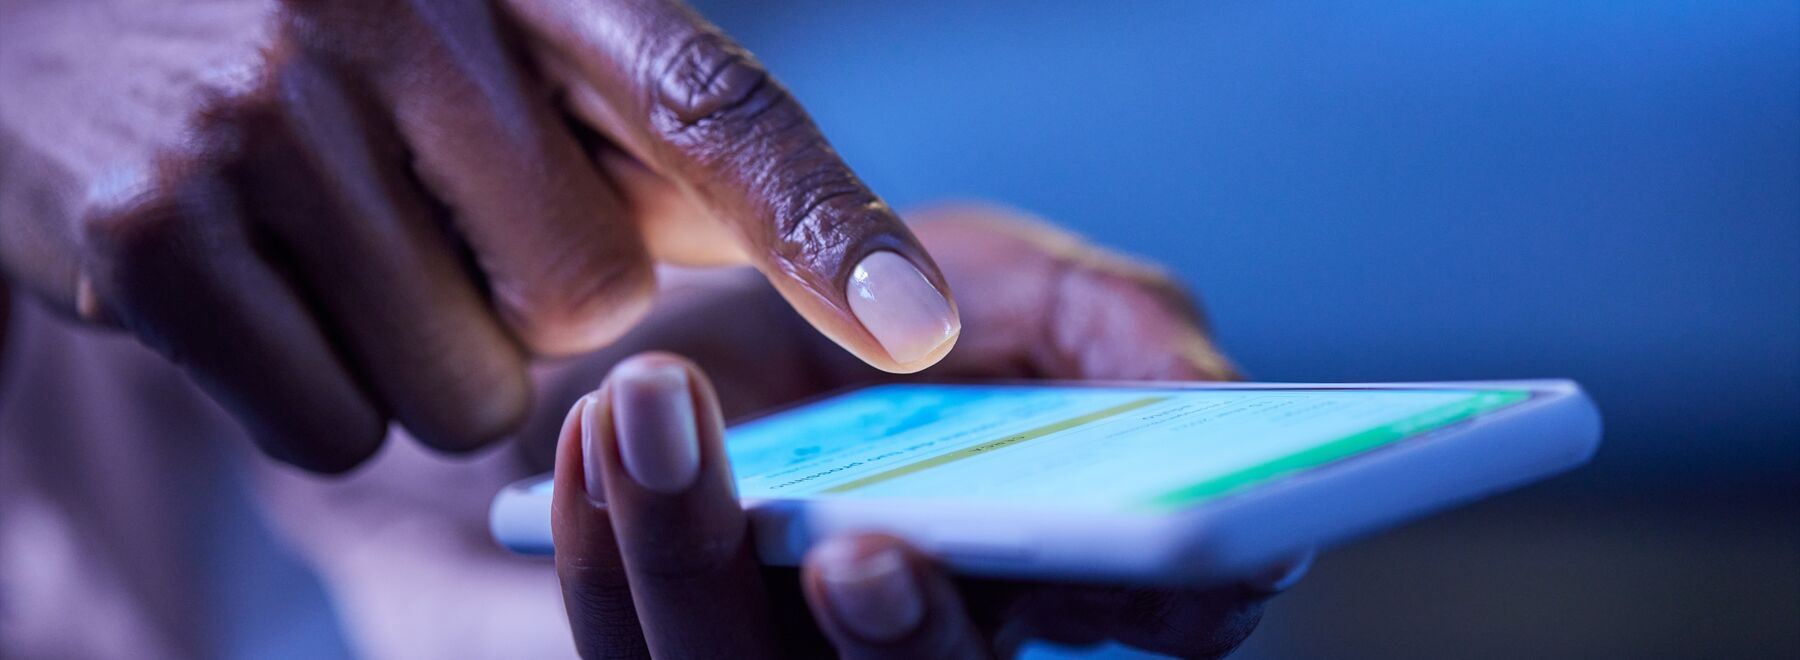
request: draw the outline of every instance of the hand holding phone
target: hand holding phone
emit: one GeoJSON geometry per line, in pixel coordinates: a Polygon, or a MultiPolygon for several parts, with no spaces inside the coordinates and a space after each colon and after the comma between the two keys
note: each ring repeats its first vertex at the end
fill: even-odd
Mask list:
{"type": "MultiPolygon", "coordinates": [[[[1502,383],[1350,385],[1284,385],[1232,383],[1005,385],[885,385],[844,392],[738,425],[726,445],[763,562],[793,566],[811,546],[836,533],[876,530],[910,540],[959,573],[983,576],[1131,584],[1222,584],[1254,574],[1268,564],[1560,472],[1588,460],[1599,439],[1599,416],[1576,385],[1562,380],[1502,383]]],[[[492,520],[497,539],[522,553],[550,551],[544,515],[550,483],[540,478],[511,486],[496,499],[492,520]]]]}
{"type": "Polygon", "coordinates": [[[1264,599],[1296,578],[1304,564],[1276,565],[1257,579],[1202,588],[1128,588],[952,578],[939,561],[896,536],[867,532],[834,533],[809,549],[798,570],[759,566],[749,517],[737,499],[716,397],[699,369],[674,356],[651,354],[623,361],[597,392],[582,399],[569,414],[559,437],[553,485],[540,489],[551,502],[556,562],[578,650],[586,657],[813,657],[835,652],[845,657],[1006,657],[1025,639],[1040,639],[1076,644],[1114,640],[1147,650],[1186,657],[1213,657],[1232,650],[1255,626],[1264,599]]]}

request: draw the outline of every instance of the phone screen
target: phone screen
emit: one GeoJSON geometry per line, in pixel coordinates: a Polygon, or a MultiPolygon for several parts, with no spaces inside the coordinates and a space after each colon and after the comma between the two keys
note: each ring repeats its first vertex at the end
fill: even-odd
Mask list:
{"type": "Polygon", "coordinates": [[[756,419],[729,429],[727,447],[742,497],[754,499],[837,497],[972,500],[1087,510],[1155,512],[1181,508],[1248,489],[1288,475],[1386,446],[1527,400],[1531,392],[1521,390],[1371,389],[1214,389],[961,385],[887,385],[861,389],[756,419]]]}

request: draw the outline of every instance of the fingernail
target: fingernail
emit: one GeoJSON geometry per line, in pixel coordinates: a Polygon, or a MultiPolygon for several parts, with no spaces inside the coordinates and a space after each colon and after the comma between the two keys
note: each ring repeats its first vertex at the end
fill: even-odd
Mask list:
{"type": "Polygon", "coordinates": [[[571,432],[574,425],[579,426],[585,489],[589,501],[597,506],[605,503],[602,461],[599,457],[595,436],[592,430],[595,428],[594,415],[590,410],[595,402],[593,395],[585,395],[572,405],[570,412],[566,416],[558,438],[564,438],[571,432]]]}
{"type": "Polygon", "coordinates": [[[1293,558],[1273,568],[1262,577],[1251,581],[1250,586],[1269,593],[1278,593],[1283,592],[1291,588],[1301,580],[1309,570],[1315,556],[1315,552],[1309,551],[1301,555],[1293,558]]]}
{"type": "Polygon", "coordinates": [[[678,364],[656,361],[631,361],[614,370],[612,386],[612,410],[622,461],[627,472],[641,486],[656,492],[672,494],[685,490],[695,479],[699,462],[698,428],[686,369],[678,364]]]}
{"type": "Polygon", "coordinates": [[[833,549],[821,553],[820,575],[830,607],[841,623],[861,638],[874,642],[891,642],[900,640],[915,630],[924,617],[924,604],[915,579],[900,551],[885,549],[867,556],[857,556],[853,548],[833,549]]]}
{"type": "Polygon", "coordinates": [[[916,267],[895,252],[881,251],[868,255],[854,269],[846,291],[851,309],[861,323],[881,344],[895,362],[905,365],[918,361],[955,337],[960,329],[960,321],[947,300],[916,267]]]}

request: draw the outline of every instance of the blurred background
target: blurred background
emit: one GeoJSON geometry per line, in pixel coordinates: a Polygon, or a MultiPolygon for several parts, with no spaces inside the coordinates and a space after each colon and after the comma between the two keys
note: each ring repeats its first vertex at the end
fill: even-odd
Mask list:
{"type": "Polygon", "coordinates": [[[1206,300],[1222,342],[1256,380],[1336,381],[1572,377],[1587,386],[1607,417],[1606,441],[1594,465],[1558,480],[1323,555],[1310,579],[1274,605],[1242,658],[1549,657],[1800,657],[1800,2],[1063,2],[1059,1],[870,3],[706,0],[699,7],[758,54],[807,104],[848,160],[898,208],[956,197],[1002,201],[1051,218],[1104,243],[1162,261],[1206,300]]]}
{"type": "MultiPolygon", "coordinates": [[[[1800,658],[1800,2],[1549,1],[1478,2],[1077,2],[1058,0],[847,2],[823,0],[697,0],[699,8],[756,52],[800,96],[858,172],[899,208],[958,198],[1000,201],[1037,213],[1109,245],[1163,262],[1207,302],[1222,343],[1256,380],[1361,381],[1572,377],[1587,387],[1606,415],[1606,439],[1593,465],[1558,479],[1323,554],[1306,582],[1276,601],[1239,658],[1800,658]]],[[[224,612],[259,612],[223,625],[224,657],[348,657],[329,606],[311,578],[254,526],[250,505],[220,484],[210,552],[221,559],[213,597],[224,612]]],[[[1040,659],[1073,654],[1041,648],[1040,659]]]]}

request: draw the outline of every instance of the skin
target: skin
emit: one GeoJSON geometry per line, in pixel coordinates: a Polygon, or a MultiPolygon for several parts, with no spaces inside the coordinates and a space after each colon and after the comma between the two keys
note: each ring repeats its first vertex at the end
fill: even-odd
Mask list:
{"type": "Polygon", "coordinates": [[[654,263],[754,265],[811,326],[872,366],[910,372],[937,362],[953,342],[909,364],[895,362],[849,309],[844,287],[856,263],[877,250],[898,253],[948,296],[942,273],[898,217],[845,166],[799,104],[750,55],[692,11],[672,0],[221,0],[177,5],[108,0],[14,0],[0,8],[0,267],[9,281],[77,319],[125,329],[181,366],[243,422],[267,454],[311,471],[344,472],[374,453],[392,420],[433,448],[470,450],[516,429],[531,407],[528,360],[589,351],[611,343],[643,318],[655,289],[654,263]]]}
{"type": "MultiPolygon", "coordinates": [[[[934,376],[1089,378],[1220,378],[1232,373],[1207,339],[1198,309],[1161,274],[1039,226],[990,211],[958,211],[926,226],[985,308],[970,315],[967,347],[896,365],[848,312],[843,282],[860,258],[880,249],[902,254],[941,292],[947,280],[908,229],[839,159],[796,102],[753,59],[682,5],[652,0],[225,1],[169,7],[119,0],[14,0],[0,13],[0,261],[9,281],[79,320],[126,329],[183,367],[242,420],[269,454],[312,471],[345,471],[374,452],[390,420],[441,450],[470,449],[517,426],[532,404],[524,368],[530,356],[580,353],[619,339],[650,309],[654,262],[755,265],[780,297],[742,296],[764,317],[791,306],[800,316],[741,334],[703,333],[692,354],[728,356],[714,384],[688,364],[707,442],[698,485],[676,493],[637,492],[613,473],[603,508],[586,500],[557,502],[558,563],[579,649],[590,656],[818,655],[830,649],[854,657],[1007,654],[1027,637],[1082,643],[1110,639],[1168,653],[1205,657],[1229,652],[1250,632],[1269,590],[1246,584],[1198,593],[953,580],[899,540],[871,535],[844,540],[865,551],[900,551],[928,597],[924,622],[899,640],[863,641],[824,606],[813,561],[797,575],[754,566],[718,444],[722,389],[744,410],[943,361],[934,376]]],[[[561,435],[558,497],[584,495],[581,447],[561,435]]],[[[596,465],[616,474],[617,455],[605,453],[596,465]]]]}
{"type": "MultiPolygon", "coordinates": [[[[833,612],[821,582],[818,552],[799,571],[758,566],[743,512],[736,502],[721,444],[723,411],[810,395],[852,382],[895,379],[803,346],[790,367],[752,371],[708,358],[727,351],[677,341],[673,347],[712,367],[710,379],[703,367],[670,353],[649,352],[626,359],[614,374],[657,364],[686,369],[702,444],[699,474],[689,488],[671,494],[640,486],[623,466],[610,377],[564,416],[554,459],[556,484],[553,518],[557,565],[577,649],[588,658],[779,657],[1009,657],[1028,638],[1082,644],[1110,641],[1182,657],[1217,657],[1230,653],[1255,627],[1264,601],[1302,569],[1298,563],[1271,567],[1269,579],[1200,590],[1171,590],[956,579],[899,539],[871,533],[837,540],[865,557],[889,548],[901,554],[926,602],[921,623],[897,639],[867,640],[833,612]],[[587,491],[586,470],[601,469],[604,493],[587,491]],[[584,449],[583,432],[599,438],[584,449]]],[[[963,207],[922,213],[918,230],[970,307],[963,345],[943,363],[943,376],[1125,379],[1228,378],[1235,375],[1209,342],[1198,308],[1155,269],[1096,249],[1045,225],[996,209],[963,207]]],[[[752,332],[711,339],[715,342],[772,341],[760,349],[788,355],[778,333],[760,334],[752,332]]],[[[755,304],[755,296],[732,295],[741,307],[755,304]]]]}
{"type": "MultiPolygon", "coordinates": [[[[962,206],[907,212],[921,241],[935,256],[964,303],[964,335],[945,361],[921,374],[897,375],[870,368],[812,331],[761,278],[740,269],[669,272],[655,308],[641,325],[607,348],[541,373],[542,395],[513,453],[487,453],[467,461],[434,461],[414,450],[397,447],[360,473],[329,483],[265,466],[254,477],[274,502],[272,524],[323,577],[357,648],[374,657],[468,657],[555,656],[567,649],[541,637],[563,624],[554,612],[526,608],[543,598],[541,567],[493,549],[485,513],[492,493],[518,479],[584,460],[578,442],[557,442],[580,435],[566,424],[574,404],[595,392],[620,361],[644,352],[678,353],[709,383],[724,419],[738,418],[856,384],[899,380],[1000,378],[1213,380],[1237,377],[1210,339],[1197,304],[1157,268],[1102,250],[1041,222],[994,207],[962,206]],[[502,575],[520,575],[513,589],[495,589],[502,575]],[[512,603],[511,618],[495,615],[496,603],[512,603]]],[[[1262,603],[1299,565],[1283,564],[1253,583],[1197,592],[950,580],[959,606],[973,623],[983,651],[1003,656],[1023,639],[1106,640],[1200,658],[1225,651],[1249,633],[1262,603]]],[[[591,657],[641,657],[646,624],[670,631],[730,630],[776,640],[785,656],[823,656],[833,649],[808,605],[799,571],[757,568],[760,592],[736,582],[705,581],[719,589],[746,589],[731,596],[756,618],[753,626],[716,619],[671,618],[652,623],[636,608],[631,571],[618,547],[637,534],[580,498],[557,509],[559,561],[591,568],[563,573],[576,639],[591,657]]],[[[728,500],[689,497],[698,535],[666,538],[671,547],[742,548],[741,512],[728,500]]],[[[562,468],[560,493],[585,490],[585,469],[562,468]]],[[[653,513],[632,520],[677,527],[653,513]]]]}

